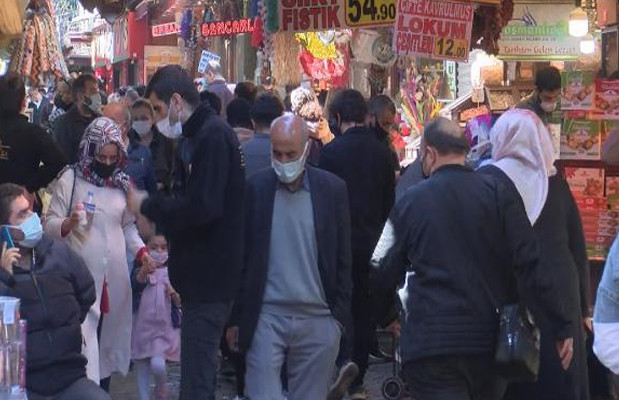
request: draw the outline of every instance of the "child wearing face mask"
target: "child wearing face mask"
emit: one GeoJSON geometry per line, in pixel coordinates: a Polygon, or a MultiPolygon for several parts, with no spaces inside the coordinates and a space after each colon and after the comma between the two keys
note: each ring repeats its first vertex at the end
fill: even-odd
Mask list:
{"type": "Polygon", "coordinates": [[[177,327],[180,322],[177,317],[180,306],[180,296],[171,286],[168,275],[167,263],[168,255],[166,238],[161,235],[152,235],[148,241],[147,247],[150,255],[157,266],[154,270],[147,266],[135,267],[132,274],[132,282],[134,286],[134,295],[137,295],[138,301],[134,301],[135,310],[131,348],[133,361],[136,368],[138,393],[140,400],[150,400],[150,377],[154,375],[155,385],[155,400],[161,400],[168,399],[166,360],[178,362],[180,358],[180,331],[177,327]]]}

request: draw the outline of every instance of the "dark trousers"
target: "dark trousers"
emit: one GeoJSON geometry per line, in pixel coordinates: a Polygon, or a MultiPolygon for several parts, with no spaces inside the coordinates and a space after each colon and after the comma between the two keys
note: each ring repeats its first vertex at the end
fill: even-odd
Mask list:
{"type": "Polygon", "coordinates": [[[350,387],[354,389],[362,385],[364,381],[364,377],[368,367],[368,358],[372,345],[372,341],[375,328],[372,323],[369,288],[369,256],[367,257],[356,257],[358,261],[353,267],[353,290],[351,302],[352,308],[351,312],[353,320],[352,323],[353,329],[352,360],[359,366],[359,373],[357,377],[350,387]],[[359,259],[366,260],[365,263],[359,259]]]}
{"type": "Polygon", "coordinates": [[[496,375],[493,357],[489,355],[481,355],[479,356],[446,356],[434,357],[408,362],[403,366],[403,374],[408,386],[411,398],[421,400],[502,400],[507,386],[506,381],[496,375]]]}
{"type": "Polygon", "coordinates": [[[110,395],[98,386],[98,385],[86,378],[81,378],[62,391],[52,396],[46,396],[37,394],[29,391],[27,394],[29,400],[111,400],[110,395]]]}
{"type": "Polygon", "coordinates": [[[221,337],[231,309],[231,302],[222,302],[205,304],[193,303],[183,303],[183,315],[181,331],[181,387],[180,400],[215,400],[217,357],[221,337]]]}

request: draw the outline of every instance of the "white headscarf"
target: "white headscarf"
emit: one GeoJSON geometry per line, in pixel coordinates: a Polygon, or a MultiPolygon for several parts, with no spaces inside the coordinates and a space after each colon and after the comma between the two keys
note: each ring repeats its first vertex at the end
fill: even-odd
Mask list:
{"type": "Polygon", "coordinates": [[[492,144],[492,160],[493,164],[507,174],[515,185],[523,200],[527,214],[532,225],[537,221],[546,202],[548,191],[548,178],[557,173],[554,166],[555,154],[552,141],[549,132],[541,120],[531,111],[519,109],[515,109],[506,112],[497,120],[490,133],[490,140],[492,144]]]}

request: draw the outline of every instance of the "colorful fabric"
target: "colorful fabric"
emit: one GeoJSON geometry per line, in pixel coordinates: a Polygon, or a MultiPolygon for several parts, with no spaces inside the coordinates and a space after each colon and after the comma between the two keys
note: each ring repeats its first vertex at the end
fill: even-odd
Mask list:
{"type": "Polygon", "coordinates": [[[105,117],[101,117],[96,119],[88,126],[80,143],[79,150],[79,161],[73,165],[78,176],[98,187],[119,188],[127,192],[130,186],[130,177],[124,171],[127,161],[127,150],[119,126],[112,120],[105,117]],[[97,155],[101,152],[102,148],[110,144],[115,144],[119,149],[120,155],[117,168],[110,178],[104,179],[98,176],[92,169],[92,165],[97,155]]]}
{"type": "Polygon", "coordinates": [[[555,153],[552,141],[549,133],[543,122],[531,111],[519,109],[513,109],[505,113],[497,120],[490,133],[490,141],[492,145],[492,163],[508,175],[516,187],[523,200],[527,214],[532,225],[537,221],[546,202],[548,191],[548,178],[556,173],[554,166],[555,158],[555,153]]]}
{"type": "Polygon", "coordinates": [[[313,56],[309,51],[305,50],[302,51],[299,56],[299,60],[304,72],[313,79],[321,81],[327,81],[333,87],[346,87],[348,83],[348,57],[347,49],[342,48],[346,46],[338,46],[338,57],[332,60],[319,59],[313,56]]]}
{"type": "Polygon", "coordinates": [[[11,59],[10,70],[11,71],[29,78],[31,86],[45,85],[47,77],[51,75],[57,80],[63,78],[68,77],[68,70],[61,49],[60,43],[57,36],[55,26],[53,21],[46,6],[42,6],[39,10],[33,11],[31,10],[28,18],[25,22],[23,35],[16,47],[11,59]]]}
{"type": "Polygon", "coordinates": [[[295,37],[308,52],[311,53],[314,58],[321,59],[327,59],[331,60],[340,57],[334,41],[335,37],[335,31],[325,31],[323,32],[315,32],[299,33],[295,34],[295,37]]]}

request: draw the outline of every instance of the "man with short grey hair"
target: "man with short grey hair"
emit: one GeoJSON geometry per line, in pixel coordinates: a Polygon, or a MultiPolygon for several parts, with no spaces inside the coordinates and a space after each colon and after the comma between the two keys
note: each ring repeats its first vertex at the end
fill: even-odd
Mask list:
{"type": "MultiPolygon", "coordinates": [[[[536,279],[540,254],[537,241],[517,191],[508,189],[497,179],[488,175],[474,172],[464,165],[469,145],[461,129],[452,121],[439,117],[425,126],[421,148],[421,167],[427,179],[409,189],[396,203],[372,259],[378,273],[372,288],[391,293],[403,279],[404,286],[400,293],[403,310],[402,332],[400,341],[403,370],[412,399],[502,400],[507,383],[498,373],[494,358],[499,321],[497,309],[522,299],[523,304],[531,304],[531,298],[552,290],[548,283],[536,279]]],[[[543,299],[539,299],[547,307],[553,306],[543,299]]]]}
{"type": "Polygon", "coordinates": [[[226,112],[227,106],[235,99],[234,95],[228,87],[228,85],[223,75],[221,66],[219,61],[210,60],[207,64],[203,75],[205,80],[206,86],[205,90],[216,94],[220,99],[222,103],[222,116],[224,120],[227,118],[226,112]]]}
{"type": "Polygon", "coordinates": [[[352,286],[351,280],[350,221],[346,184],[334,174],[305,165],[309,150],[307,126],[301,118],[290,114],[274,120],[271,130],[272,154],[272,168],[259,171],[248,180],[246,220],[245,271],[232,319],[232,326],[226,334],[229,345],[247,354],[246,395],[253,400],[284,400],[280,376],[283,363],[287,365],[289,400],[309,400],[326,399],[344,327],[349,325],[350,301],[352,286]]]}

